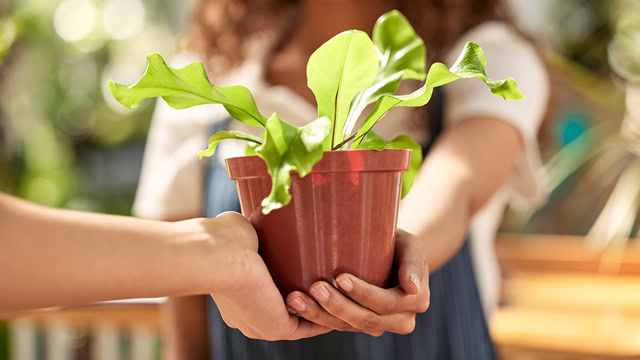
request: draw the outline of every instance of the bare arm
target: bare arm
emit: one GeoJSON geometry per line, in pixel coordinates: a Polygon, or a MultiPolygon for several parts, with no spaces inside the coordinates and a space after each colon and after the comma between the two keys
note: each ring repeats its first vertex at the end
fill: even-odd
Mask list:
{"type": "Polygon", "coordinates": [[[446,131],[426,158],[411,192],[402,205],[399,217],[399,227],[417,235],[424,242],[430,271],[437,269],[449,260],[461,246],[467,233],[472,216],[485,205],[498,189],[506,183],[514,169],[516,159],[522,148],[522,143],[518,130],[505,122],[494,118],[478,117],[464,120],[446,131]]]}
{"type": "Polygon", "coordinates": [[[217,266],[224,266],[224,258],[216,255],[218,245],[213,237],[193,222],[172,223],[54,209],[36,205],[0,194],[0,284],[3,294],[0,298],[0,311],[6,311],[54,306],[67,306],[112,299],[205,293],[220,286],[223,280],[215,276],[217,266]]]}
{"type": "Polygon", "coordinates": [[[103,300],[137,297],[173,296],[209,293],[216,302],[226,323],[240,330],[249,337],[270,340],[291,340],[327,333],[330,329],[302,320],[289,314],[283,300],[258,252],[257,234],[249,222],[239,213],[224,213],[214,219],[193,219],[175,223],[169,223],[131,218],[53,209],[31,204],[5,195],[0,195],[0,275],[0,312],[63,305],[74,305],[103,300]]]}

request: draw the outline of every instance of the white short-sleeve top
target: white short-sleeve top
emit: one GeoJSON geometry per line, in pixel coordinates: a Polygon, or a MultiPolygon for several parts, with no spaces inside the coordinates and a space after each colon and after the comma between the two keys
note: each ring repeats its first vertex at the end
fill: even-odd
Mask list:
{"type": "MultiPolygon", "coordinates": [[[[454,62],[466,41],[474,41],[482,47],[487,59],[487,74],[495,80],[513,76],[527,99],[523,101],[506,101],[492,95],[479,79],[461,80],[446,86],[445,126],[473,116],[485,115],[504,120],[519,129],[524,142],[524,148],[512,178],[473,219],[471,232],[473,261],[481,295],[487,312],[494,308],[498,300],[499,272],[493,246],[494,237],[506,205],[515,201],[518,205],[533,207],[540,205],[547,196],[537,141],[537,133],[546,109],[549,92],[549,85],[545,69],[534,48],[502,23],[487,22],[471,30],[453,47],[446,61],[448,66],[454,62]]],[[[138,188],[133,208],[134,215],[154,219],[175,219],[202,215],[204,192],[203,185],[206,160],[197,160],[197,151],[205,148],[213,124],[228,118],[226,111],[220,105],[205,105],[183,110],[174,110],[160,99],[157,104],[148,136],[138,188]]],[[[261,62],[257,60],[248,60],[223,79],[210,79],[217,85],[244,85],[250,89],[262,114],[267,116],[276,111],[284,121],[300,126],[316,118],[318,110],[295,92],[283,86],[272,86],[264,80],[261,62]]],[[[400,134],[415,134],[415,125],[408,114],[409,108],[392,109],[376,126],[375,131],[383,137],[390,138],[400,134]]],[[[244,155],[244,144],[237,141],[228,141],[219,144],[217,159],[244,155]]],[[[198,59],[186,55],[176,57],[170,62],[172,67],[180,67],[198,59]]],[[[257,134],[262,130],[234,121],[230,128],[257,134]]],[[[418,136],[415,140],[426,141],[426,130],[424,135],[418,136]]]]}

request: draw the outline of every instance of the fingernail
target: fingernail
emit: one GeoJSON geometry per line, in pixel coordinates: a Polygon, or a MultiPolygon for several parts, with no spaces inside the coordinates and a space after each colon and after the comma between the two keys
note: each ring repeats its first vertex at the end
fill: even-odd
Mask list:
{"type": "Polygon", "coordinates": [[[320,284],[312,287],[310,290],[315,299],[321,302],[326,302],[329,298],[329,293],[324,284],[320,284]]]}
{"type": "Polygon", "coordinates": [[[336,280],[341,289],[348,292],[352,290],[353,288],[353,284],[351,280],[346,276],[339,276],[336,280]]]}
{"type": "Polygon", "coordinates": [[[417,289],[420,290],[420,283],[418,275],[416,273],[412,273],[410,274],[410,278],[409,280],[416,285],[417,289]]]}
{"type": "Polygon", "coordinates": [[[297,314],[297,311],[289,305],[287,305],[287,310],[290,314],[295,315],[297,314]]]}
{"type": "Polygon", "coordinates": [[[298,297],[289,303],[290,306],[298,312],[304,312],[306,309],[306,304],[304,300],[302,298],[298,297]]]}

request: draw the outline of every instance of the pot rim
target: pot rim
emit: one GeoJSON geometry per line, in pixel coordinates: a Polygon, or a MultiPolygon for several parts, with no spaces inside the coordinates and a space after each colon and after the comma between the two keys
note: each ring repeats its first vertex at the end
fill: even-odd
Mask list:
{"type": "MultiPolygon", "coordinates": [[[[313,166],[311,174],[318,174],[348,172],[386,172],[405,171],[409,169],[412,149],[386,149],[382,150],[362,149],[356,149],[354,150],[341,150],[325,151],[321,160],[313,166]]],[[[269,177],[266,165],[262,159],[255,155],[249,156],[233,157],[225,159],[225,163],[231,180],[242,178],[269,177]]]]}

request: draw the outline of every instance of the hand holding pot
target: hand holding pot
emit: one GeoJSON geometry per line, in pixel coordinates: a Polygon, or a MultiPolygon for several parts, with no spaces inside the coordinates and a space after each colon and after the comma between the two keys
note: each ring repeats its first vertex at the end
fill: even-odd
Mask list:
{"type": "Polygon", "coordinates": [[[324,327],[344,331],[360,331],[378,337],[387,331],[402,334],[411,333],[415,326],[415,315],[427,311],[429,304],[429,275],[424,246],[420,240],[411,234],[398,229],[396,239],[395,261],[399,264],[398,279],[399,285],[390,289],[385,289],[374,286],[350,274],[341,274],[335,279],[341,291],[322,280],[313,284],[310,289],[313,299],[301,292],[292,292],[287,298],[287,302],[297,315],[324,327]]]}
{"type": "Polygon", "coordinates": [[[212,229],[216,239],[225,250],[226,263],[229,268],[225,272],[226,279],[223,286],[217,287],[211,295],[219,309],[223,319],[228,326],[239,329],[245,336],[256,339],[273,340],[292,340],[309,337],[329,332],[331,329],[322,326],[297,317],[290,314],[262,259],[258,253],[258,241],[256,233],[250,223],[241,215],[237,213],[224,213],[216,218],[217,225],[212,229]]]}

